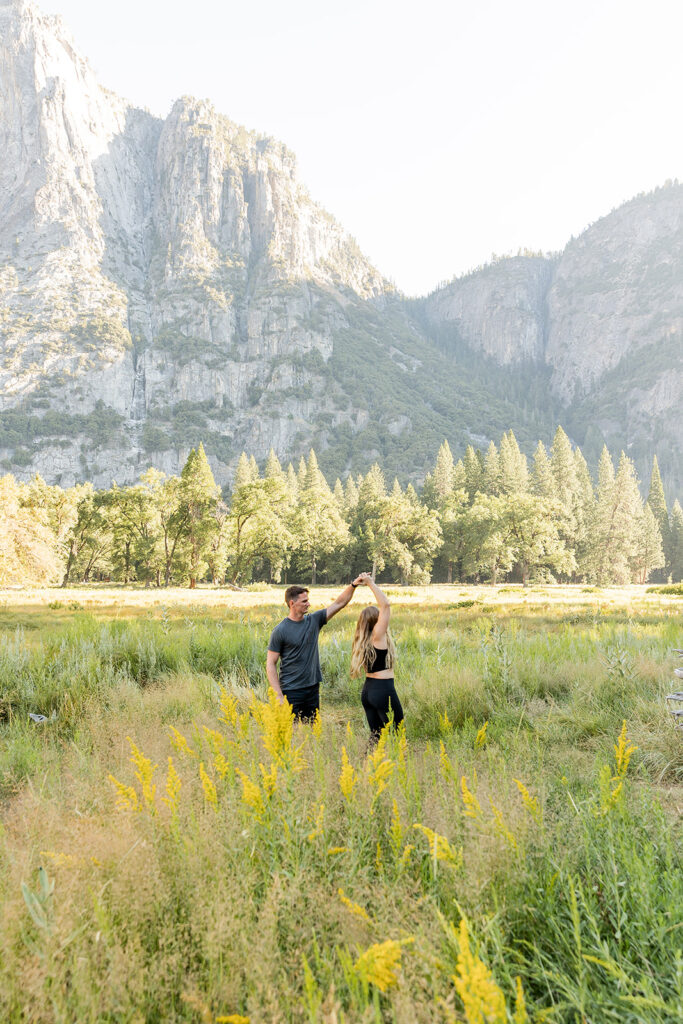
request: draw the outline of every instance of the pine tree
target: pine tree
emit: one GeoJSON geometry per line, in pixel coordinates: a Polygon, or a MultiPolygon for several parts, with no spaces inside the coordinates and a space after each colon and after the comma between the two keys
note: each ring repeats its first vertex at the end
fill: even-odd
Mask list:
{"type": "Polygon", "coordinates": [[[652,472],[649,491],[647,499],[647,504],[651,509],[660,532],[665,558],[665,564],[662,572],[658,575],[661,581],[667,578],[671,570],[671,533],[666,500],[656,454],[653,458],[652,472]]]}
{"type": "Polygon", "coordinates": [[[301,460],[298,477],[299,485],[299,493],[292,519],[292,529],[295,539],[295,545],[306,557],[311,570],[311,582],[314,586],[317,582],[318,562],[320,557],[331,553],[348,543],[348,528],[335,502],[334,497],[323,475],[319,469],[315,452],[311,449],[307,463],[301,460]]]}
{"type": "Polygon", "coordinates": [[[622,452],[616,475],[606,446],[601,455],[598,470],[598,482],[597,499],[591,530],[591,553],[589,557],[589,575],[599,584],[624,584],[630,582],[633,576],[633,561],[638,545],[638,531],[640,526],[643,507],[634,466],[631,460],[622,452]]]}
{"type": "Polygon", "coordinates": [[[182,470],[180,480],[178,517],[185,521],[185,536],[187,543],[187,553],[184,568],[189,578],[189,588],[194,588],[198,579],[206,568],[204,557],[216,527],[214,512],[220,496],[220,490],[216,484],[201,442],[197,449],[192,449],[182,470]]]}
{"type": "Polygon", "coordinates": [[[254,479],[251,466],[250,461],[245,452],[242,452],[239,458],[236,469],[232,488],[236,491],[254,479]]]}
{"type": "Polygon", "coordinates": [[[527,493],[529,489],[528,467],[526,456],[521,453],[513,432],[509,430],[502,438],[498,457],[500,493],[509,495],[527,493]]]}
{"type": "Polygon", "coordinates": [[[677,499],[672,507],[670,523],[670,549],[671,567],[670,572],[671,578],[674,583],[683,582],[683,510],[677,499]]]}
{"type": "Polygon", "coordinates": [[[660,530],[651,507],[646,503],[639,515],[636,527],[636,537],[633,553],[630,560],[631,576],[634,581],[642,584],[646,582],[652,570],[662,568],[665,564],[665,559],[660,530]]]}
{"type": "Polygon", "coordinates": [[[465,475],[465,487],[470,503],[474,500],[476,493],[484,493],[484,460],[480,451],[474,449],[473,445],[468,445],[464,457],[463,464],[465,475]]]}
{"type": "Polygon", "coordinates": [[[492,440],[489,445],[484,459],[483,478],[483,489],[485,493],[495,495],[501,494],[501,471],[499,454],[495,444],[492,440]]]}
{"type": "Polygon", "coordinates": [[[544,444],[540,440],[534,454],[534,460],[532,473],[531,486],[532,491],[536,496],[555,499],[555,482],[549,457],[544,444]]]}
{"type": "Polygon", "coordinates": [[[271,446],[266,462],[264,474],[266,479],[271,479],[278,478],[283,480],[286,478],[280,462],[273,448],[271,446]]]}

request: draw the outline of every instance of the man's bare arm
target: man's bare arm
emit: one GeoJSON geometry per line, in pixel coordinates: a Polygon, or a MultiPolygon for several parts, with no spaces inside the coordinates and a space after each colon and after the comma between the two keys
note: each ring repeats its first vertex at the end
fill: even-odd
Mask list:
{"type": "Polygon", "coordinates": [[[327,621],[328,621],[350,602],[356,588],[361,581],[359,577],[346,587],[330,606],[326,607],[327,621]]]}
{"type": "Polygon", "coordinates": [[[267,653],[266,672],[269,683],[281,704],[284,699],[280,685],[277,664],[280,658],[280,654],[276,652],[268,650],[267,653]]]}

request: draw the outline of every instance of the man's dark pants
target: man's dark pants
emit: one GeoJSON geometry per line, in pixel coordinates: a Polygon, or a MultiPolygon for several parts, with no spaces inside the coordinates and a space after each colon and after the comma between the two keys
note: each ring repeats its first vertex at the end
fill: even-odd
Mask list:
{"type": "Polygon", "coordinates": [[[304,722],[313,720],[316,716],[319,710],[319,685],[309,690],[302,692],[296,692],[284,693],[285,698],[290,705],[296,719],[304,722]]]}

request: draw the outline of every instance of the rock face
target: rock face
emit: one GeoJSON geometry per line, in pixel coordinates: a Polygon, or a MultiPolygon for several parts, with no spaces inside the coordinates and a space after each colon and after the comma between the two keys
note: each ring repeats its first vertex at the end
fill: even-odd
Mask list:
{"type": "Polygon", "coordinates": [[[675,185],[632,201],[593,226],[556,258],[526,256],[498,261],[412,304],[398,297],[332,217],[314,203],[297,177],[294,157],[283,145],[237,126],[205,102],[181,98],[164,121],[128,104],[102,87],[61,24],[23,0],[0,0],[0,401],[0,464],[24,479],[36,471],[65,486],[88,477],[100,486],[132,481],[151,463],[172,474],[180,470],[190,446],[203,439],[218,480],[229,482],[242,449],[262,459],[271,447],[288,459],[315,445],[326,471],[342,472],[379,456],[388,470],[419,477],[445,435],[456,450],[511,427],[529,449],[562,419],[576,441],[626,446],[645,463],[656,449],[665,476],[678,487],[683,469],[672,453],[680,451],[681,339],[683,316],[682,233],[683,187],[675,185]]]}
{"type": "MultiPolygon", "coordinates": [[[[76,439],[64,430],[57,446],[43,442],[32,455],[29,466],[68,484],[90,470],[97,480],[129,479],[146,458],[140,431],[151,421],[163,429],[164,413],[180,403],[201,404],[217,412],[223,432],[228,409],[231,433],[240,439],[227,456],[227,473],[244,445],[260,456],[273,444],[286,451],[307,412],[301,401],[269,402],[267,425],[255,410],[263,390],[275,397],[289,387],[315,389],[306,354],[318,353],[316,366],[330,358],[333,326],[344,321],[345,293],[362,303],[390,290],[334,219],[314,204],[297,178],[294,158],[283,145],[245,131],[202,102],[181,98],[164,122],[128,105],[101,87],[60,23],[20,0],[0,0],[0,146],[6,157],[0,165],[0,313],[2,320],[1,408],[25,407],[44,420],[42,411],[58,409],[78,418],[76,439]],[[89,446],[93,415],[106,423],[105,408],[115,435],[89,446]]],[[[169,450],[169,438],[160,434],[155,458],[176,470],[186,454],[182,438],[169,450]]]]}
{"type": "Polygon", "coordinates": [[[514,363],[544,361],[547,321],[546,301],[555,263],[542,257],[519,257],[503,260],[457,280],[432,294],[425,305],[429,325],[434,328],[449,324],[461,341],[502,365],[514,363]]]}
{"type": "Polygon", "coordinates": [[[664,461],[671,488],[680,490],[683,479],[681,456],[683,432],[683,185],[673,183],[634,199],[595,223],[554,258],[522,257],[501,260],[430,294],[423,306],[431,330],[445,330],[453,343],[462,342],[503,366],[531,362],[547,371],[550,390],[560,402],[561,417],[579,443],[588,443],[594,456],[601,444],[624,449],[635,458],[644,475],[655,451],[664,461]]]}

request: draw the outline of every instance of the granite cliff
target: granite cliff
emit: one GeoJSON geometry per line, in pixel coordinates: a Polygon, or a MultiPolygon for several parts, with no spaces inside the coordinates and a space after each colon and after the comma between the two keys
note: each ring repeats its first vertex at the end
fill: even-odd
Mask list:
{"type": "Polygon", "coordinates": [[[298,178],[294,156],[282,144],[243,129],[202,101],[182,98],[162,120],[103,89],[62,24],[24,0],[0,0],[0,371],[0,463],[24,479],[36,471],[63,486],[88,477],[100,486],[131,481],[150,464],[177,473],[190,446],[203,439],[218,480],[228,482],[243,448],[260,458],[273,446],[283,459],[316,445],[324,468],[337,474],[379,457],[389,471],[419,477],[445,435],[457,451],[471,441],[482,444],[511,426],[527,448],[563,421],[579,443],[624,445],[645,462],[657,450],[666,478],[679,487],[683,472],[679,462],[683,285],[680,272],[683,188],[677,184],[632,201],[596,224],[554,258],[526,256],[499,261],[414,302],[403,299],[367,260],[337,222],[314,202],[298,178]]]}

